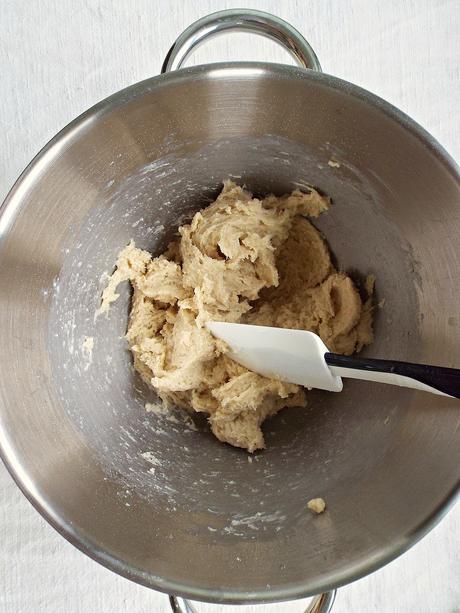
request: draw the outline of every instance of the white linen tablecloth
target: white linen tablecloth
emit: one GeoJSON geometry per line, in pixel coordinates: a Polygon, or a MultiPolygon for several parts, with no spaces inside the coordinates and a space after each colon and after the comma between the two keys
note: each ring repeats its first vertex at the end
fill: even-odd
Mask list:
{"type": "MultiPolygon", "coordinates": [[[[213,11],[242,5],[275,13],[293,24],[306,36],[318,55],[324,71],[359,84],[398,106],[431,132],[458,161],[460,157],[460,0],[308,0],[259,1],[195,0],[27,0],[0,0],[0,123],[2,138],[0,149],[0,200],[4,197],[19,173],[46,141],[78,114],[113,92],[159,72],[164,55],[177,35],[194,20],[213,11]]],[[[166,596],[120,578],[80,553],[49,527],[16,488],[4,467],[0,465],[0,613],[111,613],[125,611],[132,613],[166,613],[169,609],[166,596]]],[[[340,613],[356,611],[384,613],[460,613],[460,508],[458,504],[425,539],[387,567],[339,591],[334,611],[340,613]]],[[[268,41],[238,33],[209,43],[197,52],[191,63],[249,59],[286,62],[287,55],[268,41]]],[[[249,612],[302,611],[302,604],[227,607],[201,604],[198,611],[249,612]]]]}

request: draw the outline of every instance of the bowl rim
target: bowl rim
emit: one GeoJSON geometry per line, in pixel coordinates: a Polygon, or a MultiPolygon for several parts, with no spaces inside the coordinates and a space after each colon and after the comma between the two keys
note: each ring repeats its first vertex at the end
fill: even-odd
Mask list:
{"type": "MultiPolygon", "coordinates": [[[[343,586],[377,570],[408,550],[440,521],[460,496],[460,475],[457,483],[427,517],[410,531],[374,555],[351,565],[347,569],[324,576],[321,581],[312,582],[307,579],[274,590],[270,588],[253,591],[245,591],[236,589],[218,590],[200,587],[156,576],[122,560],[74,529],[65,518],[53,510],[40,496],[17,461],[8,440],[8,436],[0,424],[0,456],[16,484],[32,505],[53,528],[78,549],[110,570],[139,584],[165,593],[210,603],[241,604],[249,603],[253,604],[293,600],[311,596],[343,586]]],[[[21,206],[23,187],[33,180],[36,171],[49,165],[62,149],[63,145],[74,137],[89,124],[115,109],[151,91],[160,84],[184,82],[195,79],[224,79],[231,76],[263,75],[267,77],[310,80],[358,99],[376,109],[399,125],[425,146],[459,185],[460,193],[460,169],[456,162],[431,134],[395,106],[374,94],[356,85],[331,75],[288,65],[257,62],[225,62],[184,68],[176,71],[152,77],[131,85],[102,100],[81,114],[56,134],[34,157],[17,179],[0,207],[0,245],[5,239],[16,211],[21,206]]]]}

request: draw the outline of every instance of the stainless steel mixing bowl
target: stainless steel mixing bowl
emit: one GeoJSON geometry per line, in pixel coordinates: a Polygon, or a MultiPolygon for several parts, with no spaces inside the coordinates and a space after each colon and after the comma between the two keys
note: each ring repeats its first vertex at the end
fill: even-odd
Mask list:
{"type": "Polygon", "coordinates": [[[259,63],[229,63],[182,69],[133,85],[96,105],[58,134],[37,156],[17,182],[3,205],[0,226],[1,296],[0,325],[1,379],[0,442],[4,461],[23,492],[47,520],[74,545],[109,568],[146,586],[200,600],[219,602],[260,602],[295,598],[328,590],[367,574],[403,552],[439,520],[459,489],[460,413],[458,401],[410,390],[349,380],[343,393],[310,392],[308,409],[289,409],[266,424],[267,450],[250,460],[245,452],[217,443],[201,420],[193,422],[145,411],[144,405],[156,399],[135,374],[123,339],[129,306],[128,286],[107,317],[94,318],[107,273],[112,271],[118,251],[130,240],[158,255],[183,221],[217,196],[223,179],[230,177],[256,192],[283,193],[311,183],[333,198],[333,209],[318,220],[340,265],[358,280],[370,273],[377,277],[376,338],[369,355],[459,367],[460,178],[456,165],[432,137],[394,107],[362,89],[321,72],[313,54],[297,32],[266,14],[229,12],[193,25],[169,54],[165,68],[176,67],[204,33],[243,24],[283,40],[300,62],[317,70],[259,63]],[[328,512],[314,518],[306,509],[307,500],[318,495],[327,500],[328,512]],[[84,348],[85,337],[94,338],[92,355],[84,348]]]}

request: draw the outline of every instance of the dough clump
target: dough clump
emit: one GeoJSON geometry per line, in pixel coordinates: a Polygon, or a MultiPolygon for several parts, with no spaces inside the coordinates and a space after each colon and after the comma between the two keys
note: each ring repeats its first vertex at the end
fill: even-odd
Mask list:
{"type": "Polygon", "coordinates": [[[326,508],[326,504],[323,498],[315,498],[308,501],[307,506],[309,510],[316,514],[320,514],[324,512],[326,508]]]}
{"type": "Polygon", "coordinates": [[[302,406],[306,404],[304,388],[261,376],[244,368],[227,357],[225,345],[213,337],[204,326],[207,321],[238,322],[310,330],[320,335],[331,351],[350,355],[372,341],[372,287],[364,304],[352,280],[334,268],[327,245],[320,233],[305,217],[316,217],[329,208],[330,201],[312,188],[307,194],[296,190],[289,195],[259,199],[230,181],[226,181],[215,203],[195,214],[190,224],[179,227],[179,238],[170,244],[166,252],[155,258],[132,242],[119,253],[115,270],[103,294],[99,312],[106,312],[118,297],[116,290],[120,282],[129,280],[134,288],[127,337],[135,368],[146,382],[154,388],[165,404],[207,414],[212,432],[219,440],[252,452],[265,446],[261,423],[286,406],[302,406]]]}

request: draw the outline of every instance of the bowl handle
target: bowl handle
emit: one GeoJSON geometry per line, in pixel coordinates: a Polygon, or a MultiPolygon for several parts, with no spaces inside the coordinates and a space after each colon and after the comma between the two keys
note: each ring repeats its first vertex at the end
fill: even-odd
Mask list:
{"type": "Polygon", "coordinates": [[[247,31],[258,34],[275,41],[287,50],[299,66],[321,72],[321,68],[318,58],[310,45],[297,30],[285,21],[268,13],[256,10],[242,9],[231,9],[213,13],[196,21],[183,31],[172,46],[164,61],[161,72],[164,73],[179,69],[192,52],[196,48],[206,40],[227,31],[247,31]]]}
{"type": "MultiPolygon", "coordinates": [[[[332,609],[337,591],[335,590],[327,592],[315,597],[306,610],[305,613],[329,613],[332,609]]],[[[197,611],[193,605],[187,600],[179,597],[170,596],[170,602],[171,608],[174,613],[197,613],[197,611]]]]}

